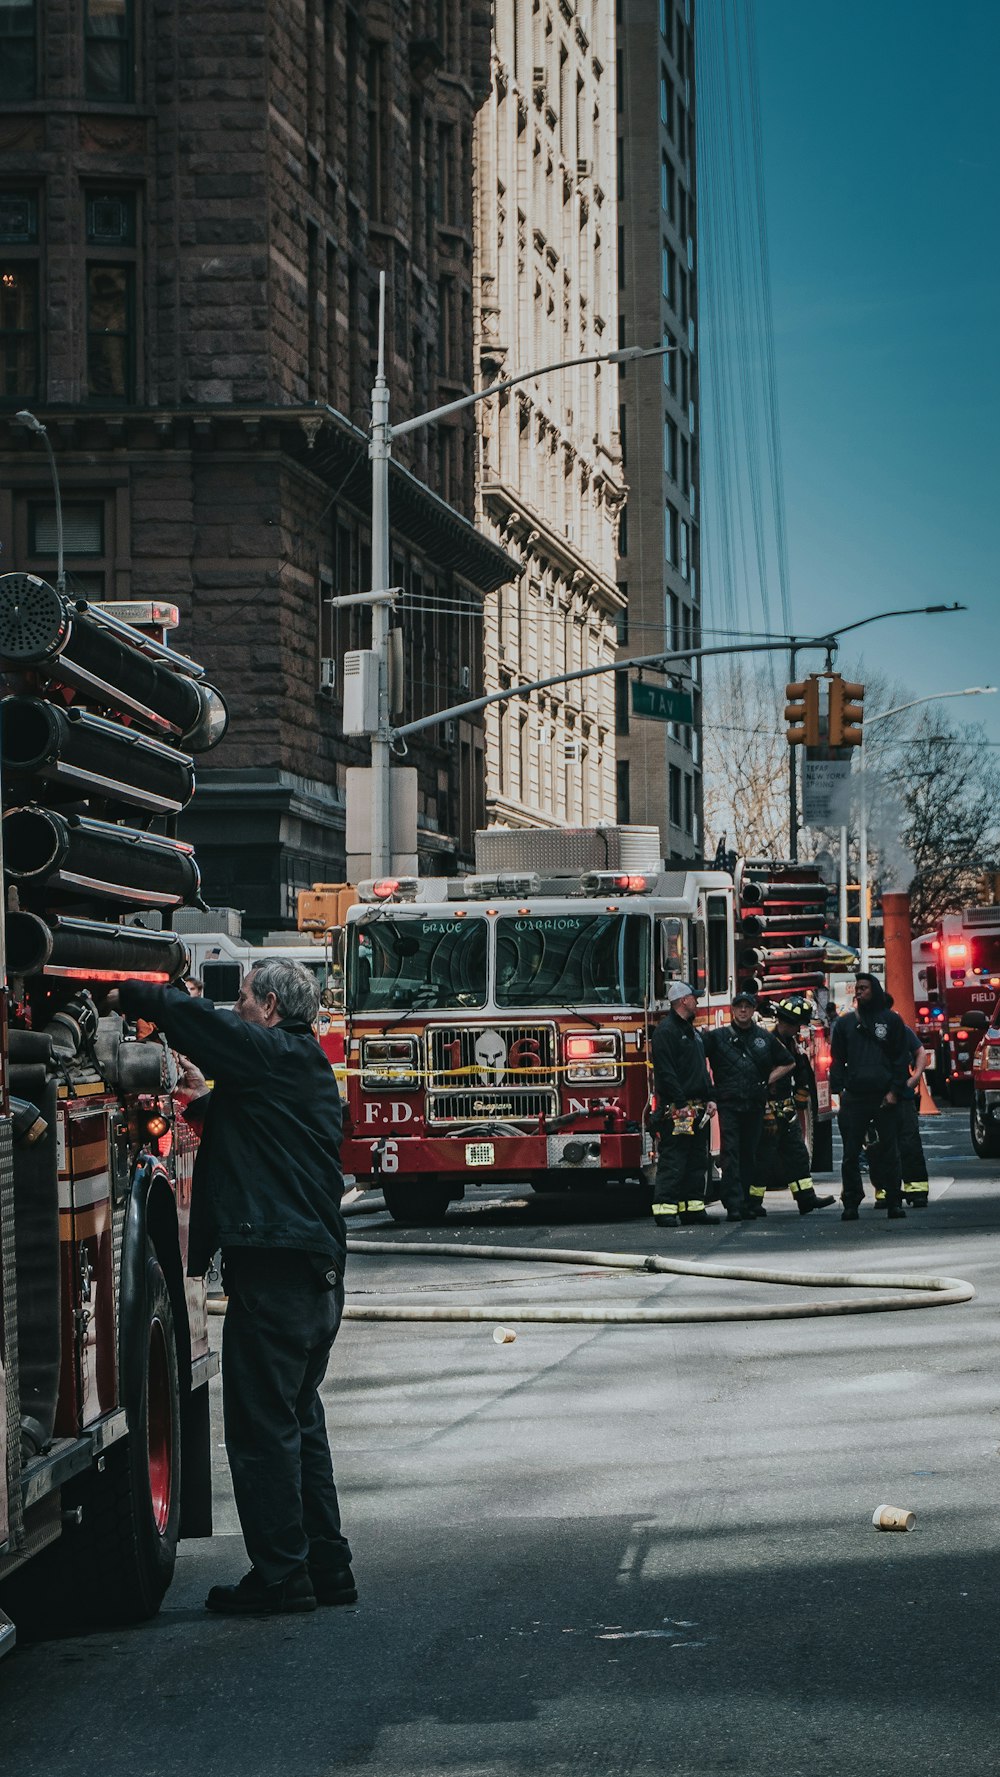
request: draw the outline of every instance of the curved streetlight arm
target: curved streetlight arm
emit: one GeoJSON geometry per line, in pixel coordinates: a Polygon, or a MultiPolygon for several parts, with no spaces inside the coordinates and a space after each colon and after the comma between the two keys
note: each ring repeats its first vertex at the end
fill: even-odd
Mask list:
{"type": "Polygon", "coordinates": [[[14,417],[29,430],[43,439],[48,455],[54,494],[56,525],[57,555],[57,570],[56,589],[61,594],[65,593],[64,551],[63,528],[60,487],[55,456],[46,428],[30,410],[19,410],[14,417]]]}
{"type": "MultiPolygon", "coordinates": [[[[822,643],[832,642],[842,636],[868,624],[890,617],[900,617],[909,615],[942,614],[964,611],[969,608],[957,602],[950,604],[936,604],[924,607],[910,608],[875,614],[842,627],[822,639],[822,643]]],[[[806,647],[811,644],[801,644],[806,647]]]]}
{"type": "Polygon", "coordinates": [[[434,423],[525,382],[561,370],[595,364],[627,363],[650,357],[662,356],[677,349],[674,345],[661,345],[649,348],[634,346],[622,348],[606,353],[581,356],[539,367],[507,378],[415,417],[389,426],[388,434],[391,440],[434,423]]]}

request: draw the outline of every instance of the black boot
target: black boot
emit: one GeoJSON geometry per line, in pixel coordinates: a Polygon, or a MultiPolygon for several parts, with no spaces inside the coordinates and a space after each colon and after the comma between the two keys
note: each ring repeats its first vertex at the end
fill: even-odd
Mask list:
{"type": "Polygon", "coordinates": [[[888,1208],[887,1215],[887,1219],[906,1219],[906,1210],[901,1203],[892,1205],[888,1208]]]}
{"type": "Polygon", "coordinates": [[[815,1210],[831,1206],[835,1200],[833,1196],[819,1196],[814,1189],[799,1191],[796,1198],[800,1215],[806,1215],[815,1210]]]}
{"type": "Polygon", "coordinates": [[[843,1204],[841,1221],[854,1221],[859,1220],[859,1210],[857,1206],[852,1204],[843,1204]]]}
{"type": "Polygon", "coordinates": [[[315,1539],[310,1543],[309,1560],[309,1572],[317,1602],[321,1605],[347,1605],[357,1602],[358,1592],[352,1570],[339,1545],[325,1539],[315,1539]]]}
{"type": "Polygon", "coordinates": [[[316,1610],[317,1600],[307,1568],[303,1563],[279,1582],[267,1585],[253,1568],[235,1585],[219,1585],[211,1588],[205,1602],[207,1610],[223,1614],[244,1615],[264,1615],[308,1612],[316,1610]]]}

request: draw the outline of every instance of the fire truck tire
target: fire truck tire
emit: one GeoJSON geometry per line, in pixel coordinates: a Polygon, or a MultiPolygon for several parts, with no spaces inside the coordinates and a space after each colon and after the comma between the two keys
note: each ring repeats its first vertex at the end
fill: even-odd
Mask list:
{"type": "MultiPolygon", "coordinates": [[[[13,1577],[18,1596],[5,1603],[25,1640],[76,1629],[140,1621],[156,1615],[174,1571],[180,1518],[180,1396],[172,1311],[164,1275],[151,1243],[147,1243],[144,1307],[145,1337],[142,1360],[124,1371],[123,1389],[129,1435],[105,1450],[102,1471],[94,1467],[62,1488],[62,1506],[66,1526],[61,1537],[13,1577]]],[[[144,1323],[137,1313],[140,1339],[144,1323]]]]}
{"type": "Polygon", "coordinates": [[[987,1114],[985,1103],[979,1095],[974,1095],[970,1111],[970,1130],[972,1145],[977,1156],[982,1159],[991,1159],[1000,1157],[1000,1128],[995,1120],[987,1114]]]}
{"type": "Polygon", "coordinates": [[[437,1185],[410,1185],[403,1183],[389,1184],[383,1180],[381,1186],[386,1207],[393,1221],[403,1226],[439,1226],[444,1223],[451,1198],[450,1187],[437,1185]]]}

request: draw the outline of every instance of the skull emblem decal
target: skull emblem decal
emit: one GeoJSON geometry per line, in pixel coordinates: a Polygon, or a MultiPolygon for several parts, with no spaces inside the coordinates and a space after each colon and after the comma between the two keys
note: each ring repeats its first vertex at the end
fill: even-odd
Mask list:
{"type": "Polygon", "coordinates": [[[480,1081],[485,1086],[498,1086],[502,1084],[506,1068],[507,1055],[504,1041],[498,1032],[491,1030],[484,1030],[476,1038],[474,1046],[475,1059],[479,1070],[480,1081]]]}

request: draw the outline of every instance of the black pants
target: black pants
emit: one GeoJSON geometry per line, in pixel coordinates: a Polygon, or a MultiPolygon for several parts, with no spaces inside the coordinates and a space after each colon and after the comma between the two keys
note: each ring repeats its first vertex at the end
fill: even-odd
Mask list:
{"type": "Polygon", "coordinates": [[[811,1180],[812,1166],[797,1112],[790,1117],[777,1117],[775,1123],[775,1162],[782,1185],[789,1187],[811,1180]]]}
{"type": "MultiPolygon", "coordinates": [[[[928,1171],[920,1134],[919,1105],[916,1096],[904,1096],[899,1100],[898,1141],[903,1200],[926,1199],[929,1194],[928,1171]]],[[[872,1182],[878,1194],[884,1194],[884,1188],[879,1150],[872,1151],[869,1169],[872,1182]]]]}
{"type": "Polygon", "coordinates": [[[705,1207],[706,1178],[709,1159],[709,1132],[707,1128],[688,1135],[672,1135],[669,1119],[660,1135],[657,1169],[655,1177],[653,1211],[658,1220],[676,1220],[680,1213],[701,1213],[705,1207]]]}
{"type": "Polygon", "coordinates": [[[751,1189],[755,1182],[755,1175],[764,1117],[764,1106],[747,1106],[722,1102],[718,1108],[721,1142],[721,1196],[727,1210],[739,1210],[749,1205],[751,1189]]]}
{"type": "Polygon", "coordinates": [[[277,1583],[308,1558],[310,1543],[319,1538],[341,1547],[346,1564],[351,1552],[342,1531],[323,1407],[319,1393],[344,1307],[344,1283],[325,1289],[312,1261],[306,1253],[277,1249],[227,1249],[222,1256],[228,1303],[223,1339],[222,1368],[225,1438],[239,1517],[251,1562],[266,1584],[277,1583]]]}
{"type": "Polygon", "coordinates": [[[874,1186],[884,1191],[887,1207],[898,1207],[901,1200],[901,1178],[898,1140],[899,1105],[884,1105],[877,1095],[861,1097],[844,1093],[837,1119],[843,1144],[842,1167],[842,1199],[845,1206],[854,1208],[863,1201],[864,1189],[860,1165],[860,1155],[869,1125],[874,1124],[879,1136],[877,1147],[871,1150],[870,1167],[874,1186]]]}

